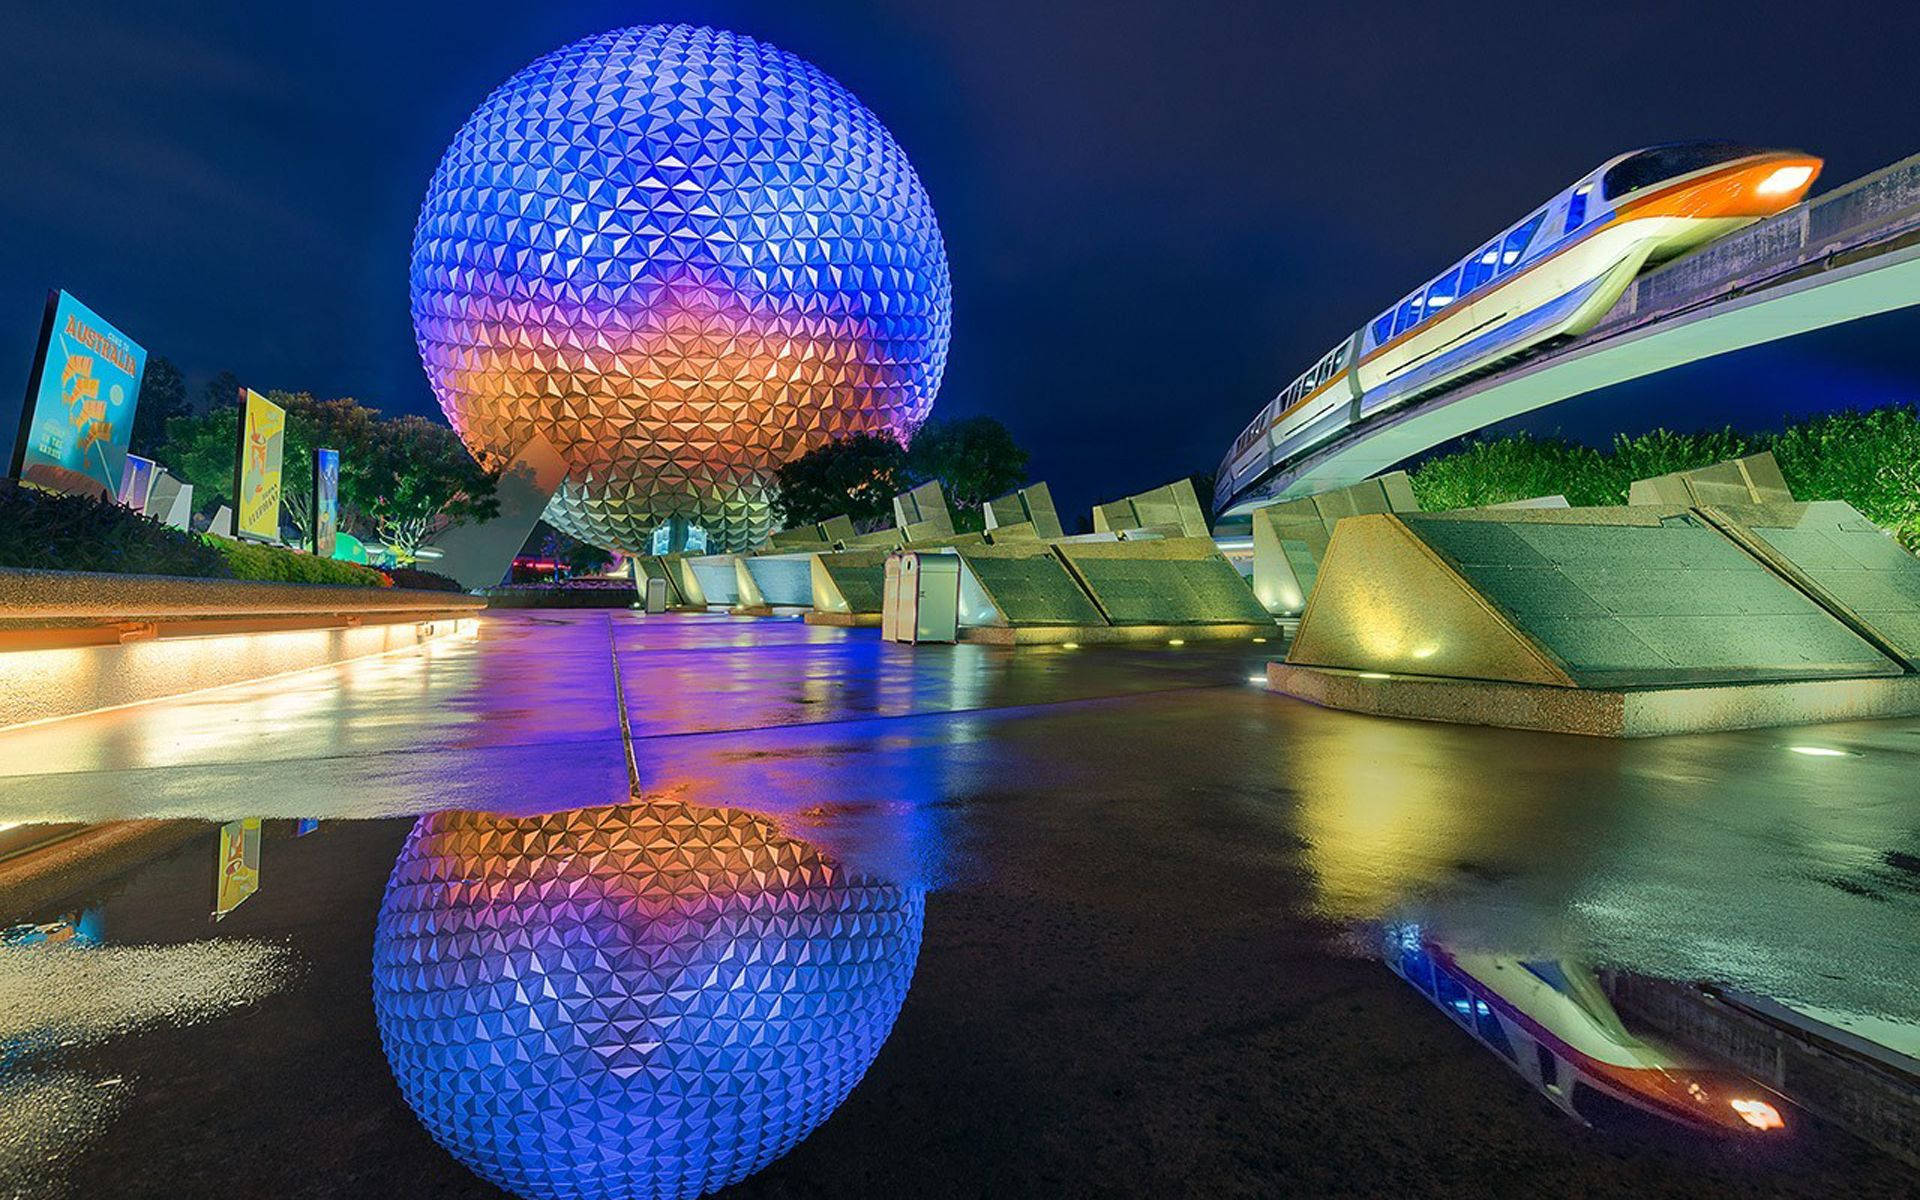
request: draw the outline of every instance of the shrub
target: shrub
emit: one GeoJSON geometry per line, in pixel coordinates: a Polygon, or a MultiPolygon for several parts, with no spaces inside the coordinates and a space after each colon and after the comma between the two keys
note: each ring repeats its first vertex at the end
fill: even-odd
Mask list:
{"type": "Polygon", "coordinates": [[[8,480],[0,480],[0,567],[225,578],[236,576],[225,556],[193,534],[173,528],[110,501],[43,491],[8,480]]]}
{"type": "Polygon", "coordinates": [[[370,567],[323,558],[275,546],[208,537],[206,541],[222,555],[234,578],[251,580],[346,585],[368,587],[390,587],[394,584],[387,575],[370,567]]]}
{"type": "Polygon", "coordinates": [[[1745,434],[1729,429],[1683,434],[1661,429],[1636,437],[1617,436],[1605,452],[1555,438],[1533,439],[1524,434],[1469,442],[1462,450],[1428,460],[1412,471],[1412,486],[1422,507],[1429,510],[1478,506],[1559,493],[1576,506],[1625,503],[1631,481],[1698,467],[1767,450],[1773,453],[1789,486],[1798,500],[1843,500],[1894,535],[1909,549],[1920,553],[1920,410],[1911,405],[1893,405],[1871,410],[1839,412],[1798,421],[1775,433],[1745,434]]]}
{"type": "Polygon", "coordinates": [[[415,567],[395,567],[388,572],[395,587],[425,590],[463,592],[467,591],[458,581],[438,573],[415,567]]]}
{"type": "Polygon", "coordinates": [[[1575,505],[1618,503],[1611,495],[1611,479],[1602,454],[1592,448],[1556,438],[1537,440],[1523,434],[1512,437],[1474,441],[1457,453],[1430,460],[1412,474],[1412,485],[1422,508],[1432,511],[1481,506],[1562,493],[1575,505]]]}

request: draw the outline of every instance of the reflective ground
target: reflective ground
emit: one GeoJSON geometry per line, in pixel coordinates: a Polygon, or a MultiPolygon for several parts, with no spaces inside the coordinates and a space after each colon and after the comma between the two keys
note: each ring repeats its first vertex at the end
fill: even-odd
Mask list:
{"type": "Polygon", "coordinates": [[[0,1195],[306,1195],[689,1194],[731,1183],[738,1195],[1377,1194],[1912,1195],[1920,1176],[1837,1120],[1814,1116],[1607,1004],[1616,980],[1675,981],[1861,1035],[1851,1050],[1897,1084],[1920,1051],[1920,720],[1617,742],[1381,720],[1317,710],[1250,684],[1276,645],[998,649],[883,646],[872,631],[620,612],[488,616],[477,637],[418,652],[0,734],[0,825],[172,818],[105,874],[80,861],[67,887],[0,895],[0,1195]],[[257,892],[214,923],[221,822],[263,817],[257,892]],[[1595,1078],[1644,1101],[1630,1068],[1679,1083],[1679,1119],[1625,1121],[1648,1104],[1577,1104],[1595,1078]],[[1747,1129],[1730,1100],[1777,1105],[1786,1130],[1747,1129]]]}

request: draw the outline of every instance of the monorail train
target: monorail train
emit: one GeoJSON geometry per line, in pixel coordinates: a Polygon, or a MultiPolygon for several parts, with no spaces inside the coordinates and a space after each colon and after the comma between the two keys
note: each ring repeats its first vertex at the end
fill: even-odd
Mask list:
{"type": "Polygon", "coordinates": [[[1753,1135],[1778,1133],[1786,1127],[1780,1110],[1762,1087],[1733,1072],[1704,1067],[1629,1033],[1591,973],[1572,963],[1451,952],[1425,937],[1418,925],[1396,921],[1385,926],[1384,951],[1387,965],[1494,1052],[1559,1109],[1590,1125],[1629,1126],[1650,1115],[1701,1131],[1753,1135]]]}
{"type": "Polygon", "coordinates": [[[1639,272],[1801,201],[1822,167],[1821,159],[1798,152],[1703,141],[1654,146],[1614,157],[1340,342],[1270,402],[1236,440],[1219,472],[1218,496],[1225,502],[1267,471],[1390,408],[1590,329],[1610,309],[1639,272]]]}

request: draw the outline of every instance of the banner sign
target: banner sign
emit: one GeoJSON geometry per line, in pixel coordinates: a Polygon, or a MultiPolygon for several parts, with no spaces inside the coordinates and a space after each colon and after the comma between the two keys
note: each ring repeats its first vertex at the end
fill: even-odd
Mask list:
{"type": "Polygon", "coordinates": [[[334,553],[338,528],[338,487],[340,459],[338,450],[326,448],[315,448],[314,453],[313,473],[314,487],[313,508],[313,554],[330,559],[334,553]]]}
{"type": "Polygon", "coordinates": [[[225,823],[220,830],[219,859],[214,916],[215,920],[221,919],[258,890],[259,882],[261,821],[258,817],[225,823]]]}
{"type": "Polygon", "coordinates": [[[11,466],[12,476],[56,490],[101,496],[118,495],[147,352],[63,290],[49,295],[11,466]]]}
{"type": "Polygon", "coordinates": [[[244,389],[236,470],[234,537],[279,542],[285,421],[285,410],[250,389],[244,389]]]}
{"type": "Polygon", "coordinates": [[[156,478],[156,464],[154,460],[127,453],[116,497],[119,503],[138,512],[145,512],[156,478]]]}

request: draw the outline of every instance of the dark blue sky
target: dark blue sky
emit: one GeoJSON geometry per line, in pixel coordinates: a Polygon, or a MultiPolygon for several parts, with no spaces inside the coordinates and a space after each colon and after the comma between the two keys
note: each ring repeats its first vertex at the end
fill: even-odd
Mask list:
{"type": "MultiPolygon", "coordinates": [[[[198,381],[229,368],[251,385],[353,395],[392,411],[435,411],[411,342],[406,282],[410,227],[443,146],[484,94],[529,60],[576,37],[624,24],[685,19],[739,29],[801,54],[846,84],[894,130],[930,189],[949,247],[957,303],[952,357],[936,415],[995,414],[1015,429],[1068,510],[1212,465],[1255,408],[1328,346],[1403,292],[1613,152],[1645,143],[1706,135],[1801,147],[1826,155],[1831,185],[1920,150],[1911,48],[1920,36],[1920,7],[1785,4],[1337,5],[1131,0],[1090,3],[518,3],[283,5],[246,0],[103,3],[11,0],[0,37],[0,439],[10,435],[46,288],[63,285],[198,381]]],[[[1764,349],[1579,401],[1532,423],[1596,437],[1616,425],[1776,422],[1782,412],[1916,393],[1920,321],[1897,316],[1764,349]]]]}

